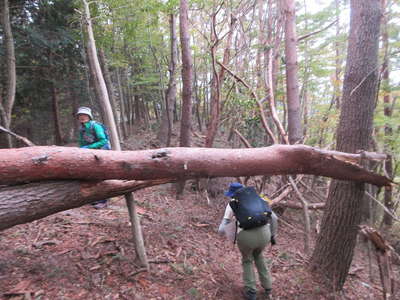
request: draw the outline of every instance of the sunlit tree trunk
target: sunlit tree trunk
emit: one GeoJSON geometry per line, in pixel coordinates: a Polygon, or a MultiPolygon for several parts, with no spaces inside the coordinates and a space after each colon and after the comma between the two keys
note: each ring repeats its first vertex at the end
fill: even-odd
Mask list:
{"type": "Polygon", "coordinates": [[[87,49],[90,54],[88,58],[90,62],[89,66],[97,94],[100,99],[98,99],[104,113],[105,122],[109,129],[110,133],[110,137],[112,146],[114,150],[121,150],[120,146],[120,142],[112,109],[108,94],[107,88],[105,82],[97,54],[95,39],[94,37],[90,12],[89,5],[86,0],[82,0],[84,7],[84,23],[87,34],[87,49]]]}
{"type": "MultiPolygon", "coordinates": [[[[383,91],[384,111],[384,116],[389,119],[392,117],[392,99],[389,85],[390,71],[388,51],[389,51],[388,24],[387,7],[389,7],[389,0],[381,0],[382,18],[382,45],[384,53],[384,58],[382,66],[383,72],[381,87],[383,91]]],[[[387,209],[392,213],[394,209],[394,206],[391,189],[385,189],[384,194],[384,204],[387,209]]],[[[385,137],[388,139],[385,143],[385,149],[387,153],[391,153],[394,149],[391,149],[389,141],[392,135],[392,127],[388,122],[384,127],[385,133],[385,137]]],[[[385,162],[385,167],[387,174],[391,177],[393,177],[393,168],[392,157],[390,154],[385,162]]],[[[385,210],[384,214],[383,223],[388,226],[391,226],[393,223],[393,218],[385,210]]]]}
{"type": "MultiPolygon", "coordinates": [[[[12,112],[15,100],[16,84],[16,69],[15,56],[14,43],[13,36],[11,28],[11,24],[9,10],[9,0],[4,0],[2,7],[2,18],[3,36],[5,48],[6,74],[5,72],[6,83],[5,86],[4,97],[0,96],[0,119],[1,123],[6,129],[10,129],[12,112]]],[[[10,149],[12,146],[12,141],[10,135],[4,135],[6,144],[10,149]]]]}
{"type": "MultiPolygon", "coordinates": [[[[180,35],[182,58],[182,106],[181,117],[180,140],[179,146],[184,147],[190,147],[191,143],[192,106],[193,78],[193,67],[192,56],[190,46],[189,26],[188,11],[188,0],[181,0],[179,9],[180,15],[180,35]]],[[[185,181],[178,183],[177,189],[177,193],[181,194],[184,188],[185,181]]]]}
{"type": "MultiPolygon", "coordinates": [[[[379,2],[375,0],[366,0],[362,1],[351,0],[351,9],[350,33],[349,40],[340,119],[337,131],[337,150],[352,153],[368,149],[372,132],[372,122],[378,78],[378,50],[379,32],[381,12],[379,2]]],[[[362,213],[361,209],[363,202],[365,190],[363,183],[348,182],[333,180],[330,187],[324,215],[321,228],[311,260],[312,270],[327,279],[326,286],[335,290],[341,290],[346,279],[352,260],[362,213]]]]}
{"type": "Polygon", "coordinates": [[[285,18],[285,48],[286,70],[286,85],[288,113],[288,132],[290,145],[301,141],[302,135],[301,114],[299,93],[298,78],[297,42],[295,7],[295,0],[285,0],[284,10],[285,18]]]}
{"type": "Polygon", "coordinates": [[[342,70],[342,69],[341,46],[339,41],[340,37],[340,11],[341,13],[340,5],[340,1],[342,0],[335,0],[336,21],[336,25],[335,27],[336,31],[335,44],[335,68],[334,97],[334,101],[336,105],[337,109],[340,109],[340,78],[342,70]]]}
{"type": "MultiPolygon", "coordinates": [[[[116,127],[118,135],[121,136],[121,133],[120,124],[117,112],[117,107],[114,95],[114,88],[109,69],[105,55],[104,50],[100,48],[99,53],[99,60],[102,72],[104,76],[104,80],[106,85],[107,90],[110,103],[116,124],[116,127]]],[[[123,135],[122,138],[126,138],[126,135],[123,135]]]]}
{"type": "MultiPolygon", "coordinates": [[[[84,5],[86,30],[88,35],[87,44],[88,51],[92,54],[88,56],[91,61],[90,65],[96,89],[98,90],[100,104],[103,108],[104,116],[108,128],[109,126],[111,142],[113,150],[120,151],[121,147],[115,121],[106,86],[99,62],[97,54],[90,13],[88,2],[86,0],[82,0],[84,5]]],[[[125,196],[126,202],[130,216],[130,219],[139,222],[139,216],[134,208],[136,204],[133,199],[133,196],[125,196]]],[[[142,233],[140,230],[139,235],[134,235],[134,239],[139,245],[138,241],[143,240],[142,233]]],[[[143,260],[142,264],[148,268],[148,262],[143,260]]],[[[145,252],[145,249],[141,249],[140,252],[145,252]]],[[[136,229],[134,233],[138,233],[136,229]]]]}

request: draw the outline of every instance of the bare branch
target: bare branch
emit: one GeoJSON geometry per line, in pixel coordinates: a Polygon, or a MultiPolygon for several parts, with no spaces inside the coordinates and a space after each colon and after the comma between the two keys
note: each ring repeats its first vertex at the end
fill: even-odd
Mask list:
{"type": "Polygon", "coordinates": [[[302,36],[297,39],[298,43],[299,42],[311,36],[319,33],[326,30],[332,26],[337,23],[337,20],[334,21],[325,27],[317,31],[312,32],[302,36]]]}
{"type": "Polygon", "coordinates": [[[0,131],[1,131],[10,135],[16,138],[16,139],[21,141],[28,146],[35,146],[35,144],[28,139],[22,136],[18,135],[7,129],[2,126],[0,126],[0,131]]]}

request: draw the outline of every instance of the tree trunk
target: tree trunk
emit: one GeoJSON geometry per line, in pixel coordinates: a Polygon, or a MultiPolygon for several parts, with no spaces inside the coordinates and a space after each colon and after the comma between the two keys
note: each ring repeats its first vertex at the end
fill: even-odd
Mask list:
{"type": "MultiPolygon", "coordinates": [[[[389,48],[388,25],[388,20],[387,15],[385,12],[388,5],[387,0],[381,0],[382,18],[382,45],[384,52],[384,57],[382,67],[383,71],[382,82],[381,86],[384,94],[383,100],[384,104],[384,115],[389,121],[392,116],[392,99],[389,86],[390,82],[389,81],[390,70],[388,52],[389,48]]],[[[385,189],[384,194],[384,204],[389,212],[394,212],[394,207],[392,190],[388,189],[385,189]]],[[[393,176],[393,169],[392,156],[388,154],[388,157],[385,161],[385,168],[386,172],[391,179],[393,176]]],[[[393,129],[389,122],[385,125],[384,132],[385,136],[389,141],[392,136],[393,129]]],[[[384,213],[383,224],[390,227],[393,223],[393,219],[390,214],[385,211],[384,213]]],[[[390,143],[385,142],[385,152],[388,153],[395,152],[390,145],[390,143]]]]}
{"type": "MultiPolygon", "coordinates": [[[[103,75],[104,73],[104,79],[106,86],[110,103],[116,124],[116,128],[117,130],[118,136],[121,136],[120,122],[118,120],[117,107],[114,95],[114,88],[110,73],[105,55],[104,50],[100,48],[99,53],[99,59],[102,72],[103,75]]],[[[125,134],[122,138],[126,138],[125,134]]]]}
{"type": "MultiPolygon", "coordinates": [[[[189,28],[188,9],[188,0],[180,0],[180,5],[179,9],[180,15],[179,21],[180,31],[180,35],[182,58],[182,105],[181,116],[180,139],[180,147],[191,147],[191,139],[192,107],[193,71],[193,65],[190,44],[189,28]]],[[[177,195],[181,195],[184,189],[185,181],[182,181],[177,184],[177,195]]]]}
{"type": "Polygon", "coordinates": [[[180,147],[190,147],[191,143],[191,139],[190,134],[191,130],[192,108],[192,96],[193,74],[193,67],[191,51],[190,46],[189,25],[188,14],[188,4],[187,0],[180,0],[180,34],[182,58],[182,106],[181,119],[180,142],[180,147]]]}
{"type": "MultiPolygon", "coordinates": [[[[352,153],[368,149],[372,130],[372,122],[378,75],[377,65],[378,61],[378,48],[380,19],[381,13],[378,0],[367,0],[363,1],[351,0],[351,9],[350,33],[347,56],[347,61],[343,91],[342,108],[337,133],[337,150],[352,153]]],[[[312,270],[327,279],[326,286],[335,290],[341,290],[346,279],[352,260],[362,213],[360,209],[365,192],[363,183],[337,181],[333,180],[330,187],[325,212],[322,222],[321,231],[317,239],[311,262],[312,270]]]]}
{"type": "MultiPolygon", "coordinates": [[[[95,85],[100,97],[99,101],[101,106],[102,106],[106,123],[109,128],[110,134],[111,143],[114,150],[119,151],[121,150],[120,140],[118,134],[115,121],[113,112],[108,95],[108,93],[99,62],[97,55],[96,45],[95,42],[90,14],[89,6],[86,0],[82,0],[84,4],[85,16],[85,21],[86,29],[88,34],[87,47],[91,54],[88,56],[91,60],[90,66],[93,68],[92,72],[95,85]]],[[[133,219],[138,220],[138,216],[135,212],[135,210],[129,210],[130,218],[133,219]]],[[[125,197],[127,202],[128,208],[133,206],[133,196],[131,197],[125,197]]],[[[145,252],[145,249],[140,250],[145,252]]]]}
{"type": "Polygon", "coordinates": [[[55,213],[88,204],[94,201],[116,196],[143,188],[165,183],[171,182],[170,178],[151,181],[132,181],[110,180],[102,181],[98,182],[69,180],[51,181],[47,182],[33,183],[0,188],[0,231],[16,225],[21,224],[42,218],[55,213]]]}
{"type": "Polygon", "coordinates": [[[0,149],[0,184],[10,184],[41,180],[62,179],[79,179],[88,180],[123,179],[148,180],[164,178],[225,177],[251,176],[260,175],[308,174],[332,177],[337,179],[371,183],[380,186],[390,186],[390,179],[367,171],[357,165],[362,156],[370,154],[351,154],[335,151],[326,151],[303,145],[275,145],[270,147],[249,149],[185,148],[181,147],[135,151],[90,150],[69,147],[45,146],[11,149],[0,149]]]}
{"type": "Polygon", "coordinates": [[[165,100],[165,110],[162,115],[162,118],[159,131],[157,137],[161,144],[169,148],[171,141],[172,130],[173,124],[173,110],[176,100],[176,94],[177,90],[176,85],[176,78],[177,52],[176,20],[176,17],[174,13],[172,13],[169,18],[170,30],[170,50],[169,73],[169,80],[165,100]]]}
{"type": "MultiPolygon", "coordinates": [[[[2,125],[7,129],[10,129],[11,123],[11,119],[12,111],[14,104],[15,100],[16,84],[16,70],[15,55],[13,35],[12,33],[11,26],[9,11],[9,0],[3,0],[2,19],[3,34],[5,49],[6,73],[5,95],[4,99],[0,96],[0,105],[1,114],[0,121],[2,121],[2,125]]],[[[12,146],[12,141],[10,135],[5,135],[6,143],[9,148],[13,147],[12,146]]]]}
{"type": "Polygon", "coordinates": [[[119,96],[120,105],[121,111],[120,109],[121,123],[120,123],[122,130],[123,137],[125,140],[128,136],[127,124],[126,119],[125,99],[122,84],[121,76],[122,70],[118,68],[115,72],[115,75],[117,79],[118,90],[119,96]]]}
{"type": "Polygon", "coordinates": [[[132,193],[127,193],[125,196],[128,209],[130,217],[130,221],[132,225],[133,236],[134,238],[135,251],[138,259],[141,266],[149,270],[149,263],[147,258],[141,226],[139,218],[137,211],[137,206],[132,193]]]}
{"type": "Polygon", "coordinates": [[[55,86],[54,82],[51,82],[52,96],[52,100],[53,116],[54,120],[55,140],[55,144],[58,145],[62,145],[64,144],[60,121],[60,117],[58,101],[58,90],[55,86]]]}
{"type": "Polygon", "coordinates": [[[341,35],[340,28],[341,28],[340,23],[340,14],[341,10],[340,5],[340,0],[335,0],[336,25],[335,49],[335,56],[336,54],[335,63],[335,81],[333,87],[334,85],[334,100],[337,109],[340,109],[340,75],[342,71],[341,49],[339,39],[340,41],[340,33],[341,35]]]}
{"type": "Polygon", "coordinates": [[[302,137],[301,115],[299,94],[298,79],[297,42],[295,7],[295,0],[285,0],[285,5],[284,9],[285,15],[285,47],[286,69],[286,88],[287,94],[288,116],[288,131],[290,144],[294,144],[301,141],[302,137]]]}
{"type": "MultiPolygon", "coordinates": [[[[216,59],[216,48],[219,41],[216,35],[216,28],[215,30],[217,14],[214,11],[212,18],[212,26],[211,41],[213,44],[211,48],[211,53],[213,73],[211,96],[210,119],[206,137],[205,142],[205,147],[212,147],[218,128],[219,124],[220,112],[220,104],[221,86],[224,81],[225,69],[221,66],[219,72],[217,72],[216,59]]],[[[223,60],[222,64],[227,65],[230,59],[230,50],[232,39],[233,31],[233,27],[236,21],[236,20],[229,12],[226,14],[230,15],[230,23],[229,31],[227,35],[227,39],[224,51],[223,60]]]]}
{"type": "Polygon", "coordinates": [[[84,22],[88,37],[87,38],[87,49],[90,54],[88,58],[90,61],[89,65],[91,73],[93,77],[93,81],[99,98],[99,102],[101,106],[104,113],[105,122],[109,129],[110,134],[110,138],[113,149],[117,150],[121,150],[119,138],[113,113],[108,94],[107,88],[105,82],[98,59],[95,41],[92,27],[92,23],[90,13],[88,2],[86,0],[82,0],[84,7],[84,22]]]}

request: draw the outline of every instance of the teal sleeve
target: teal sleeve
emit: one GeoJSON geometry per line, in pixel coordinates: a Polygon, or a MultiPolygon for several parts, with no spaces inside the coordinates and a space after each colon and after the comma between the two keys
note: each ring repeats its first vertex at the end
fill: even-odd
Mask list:
{"type": "Polygon", "coordinates": [[[101,149],[108,141],[105,134],[103,127],[99,124],[95,123],[93,126],[95,133],[98,140],[98,141],[89,145],[88,146],[89,149],[101,149]]]}

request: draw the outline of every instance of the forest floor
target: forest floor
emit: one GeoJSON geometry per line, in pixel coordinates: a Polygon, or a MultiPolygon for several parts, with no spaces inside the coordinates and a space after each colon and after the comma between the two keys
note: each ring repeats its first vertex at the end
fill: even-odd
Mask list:
{"type": "MultiPolygon", "coordinates": [[[[132,234],[124,199],[118,196],[110,200],[108,208],[96,210],[90,205],[58,213],[30,223],[16,226],[0,233],[0,299],[51,299],[163,299],[167,300],[190,299],[241,299],[242,284],[241,277],[240,255],[236,246],[216,233],[227,199],[220,193],[209,201],[203,194],[191,190],[188,186],[181,200],[176,200],[173,186],[168,184],[134,192],[138,205],[151,272],[143,272],[136,262],[132,234]]],[[[308,272],[308,262],[303,247],[301,212],[287,210],[279,225],[279,233],[276,247],[268,246],[264,253],[273,277],[273,299],[383,299],[378,269],[374,257],[372,271],[373,279],[371,283],[367,254],[361,241],[357,248],[343,294],[339,295],[328,295],[326,291],[308,272]]],[[[221,186],[221,192],[226,186],[227,178],[221,186]]],[[[395,266],[397,275],[399,267],[395,266]]]]}

